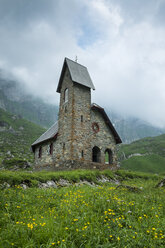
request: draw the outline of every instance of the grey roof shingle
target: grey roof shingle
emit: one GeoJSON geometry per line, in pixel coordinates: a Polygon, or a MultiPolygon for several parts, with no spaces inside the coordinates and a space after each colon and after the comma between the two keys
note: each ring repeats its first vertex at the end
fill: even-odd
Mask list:
{"type": "Polygon", "coordinates": [[[58,121],[54,124],[44,133],[32,144],[32,148],[33,147],[38,144],[43,142],[44,141],[48,140],[54,137],[58,132],[58,121]]]}
{"type": "Polygon", "coordinates": [[[61,74],[58,85],[57,90],[57,92],[61,93],[61,87],[64,74],[66,66],[66,64],[68,68],[71,76],[72,81],[76,83],[80,84],[89,88],[93,88],[91,89],[95,90],[95,88],[88,72],[87,68],[85,66],[78,64],[78,63],[71,60],[67,58],[65,58],[64,63],[61,74]]]}

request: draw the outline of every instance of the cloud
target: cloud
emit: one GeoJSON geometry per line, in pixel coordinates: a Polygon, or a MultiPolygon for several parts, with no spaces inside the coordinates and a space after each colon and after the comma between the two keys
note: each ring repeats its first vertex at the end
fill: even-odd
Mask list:
{"type": "Polygon", "coordinates": [[[96,90],[92,94],[93,100],[104,107],[114,110],[125,115],[130,115],[138,117],[158,126],[165,126],[165,119],[163,107],[165,104],[165,77],[164,73],[165,63],[165,36],[164,17],[162,9],[165,9],[165,4],[163,0],[146,0],[141,3],[137,0],[132,1],[110,0],[86,0],[80,1],[72,0],[68,1],[60,0],[53,1],[39,0],[17,0],[13,1],[7,0],[0,0],[0,38],[0,67],[11,72],[17,78],[26,85],[30,91],[52,102],[57,103],[59,99],[56,89],[64,57],[68,57],[74,60],[75,56],[78,55],[78,62],[86,66],[93,80],[96,90]]]}
{"type": "Polygon", "coordinates": [[[92,70],[97,85],[96,89],[97,89],[96,95],[98,94],[99,101],[103,102],[104,107],[107,104],[105,99],[109,99],[108,103],[110,107],[115,109],[120,112],[137,116],[150,122],[155,125],[163,126],[165,119],[162,118],[163,112],[163,103],[165,100],[164,94],[161,93],[165,91],[165,77],[163,72],[165,64],[165,50],[164,41],[165,35],[164,30],[155,28],[148,24],[144,23],[139,23],[122,31],[110,46],[108,40],[99,46],[98,52],[99,51],[97,63],[100,69],[95,72],[93,67],[92,70]]]}

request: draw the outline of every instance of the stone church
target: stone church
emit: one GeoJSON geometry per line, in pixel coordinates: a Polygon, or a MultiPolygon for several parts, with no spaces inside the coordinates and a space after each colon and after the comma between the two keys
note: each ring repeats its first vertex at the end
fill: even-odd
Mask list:
{"type": "Polygon", "coordinates": [[[95,168],[102,169],[108,168],[115,169],[117,165],[116,146],[122,142],[118,134],[107,115],[104,109],[95,103],[91,104],[91,89],[95,89],[89,74],[87,68],[82,65],[67,58],[65,58],[58,85],[57,92],[60,93],[60,101],[58,121],[36,140],[32,145],[32,151],[34,152],[36,169],[62,170],[82,168],[93,169],[95,168]]]}

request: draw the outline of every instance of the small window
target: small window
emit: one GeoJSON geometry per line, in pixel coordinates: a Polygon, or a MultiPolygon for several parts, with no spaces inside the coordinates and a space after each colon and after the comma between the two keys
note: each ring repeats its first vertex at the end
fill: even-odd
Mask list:
{"type": "Polygon", "coordinates": [[[42,156],[42,147],[39,147],[38,159],[39,158],[43,157],[42,156]]]}
{"type": "Polygon", "coordinates": [[[64,91],[64,102],[68,102],[68,89],[67,87],[64,91]]]}
{"type": "Polygon", "coordinates": [[[52,155],[53,153],[53,143],[51,143],[49,147],[49,154],[52,155]]]}
{"type": "Polygon", "coordinates": [[[81,122],[83,122],[83,115],[81,115],[81,122]]]}
{"type": "Polygon", "coordinates": [[[82,159],[84,156],[84,151],[82,149],[81,154],[82,159]]]}
{"type": "Polygon", "coordinates": [[[67,106],[64,107],[64,112],[67,113],[67,106]]]}

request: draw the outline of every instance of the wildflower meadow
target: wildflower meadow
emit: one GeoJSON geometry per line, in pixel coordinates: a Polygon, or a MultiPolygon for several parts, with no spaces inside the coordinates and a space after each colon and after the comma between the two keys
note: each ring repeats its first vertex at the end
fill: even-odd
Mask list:
{"type": "Polygon", "coordinates": [[[5,248],[51,248],[55,247],[68,248],[100,248],[117,247],[126,248],[139,247],[144,248],[161,247],[165,247],[165,188],[155,188],[156,181],[153,179],[134,178],[130,179],[126,179],[124,183],[131,186],[135,185],[142,190],[133,192],[126,188],[120,187],[112,183],[107,183],[102,185],[92,186],[85,185],[79,186],[72,185],[67,187],[44,189],[40,189],[34,186],[25,190],[19,184],[12,187],[0,190],[0,247],[5,248]]]}

